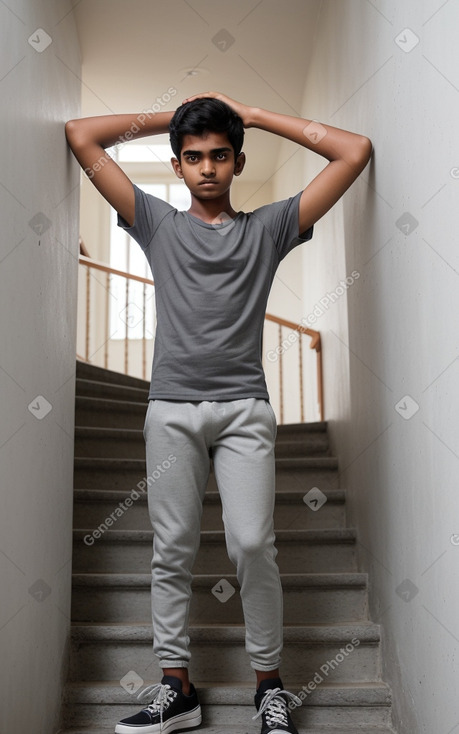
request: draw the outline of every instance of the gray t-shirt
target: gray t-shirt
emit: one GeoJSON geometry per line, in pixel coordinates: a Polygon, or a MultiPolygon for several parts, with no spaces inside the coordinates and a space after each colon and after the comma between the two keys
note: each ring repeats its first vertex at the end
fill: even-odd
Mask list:
{"type": "Polygon", "coordinates": [[[131,228],[120,215],[117,221],[141,246],[150,264],[155,284],[157,323],[149,398],[186,401],[225,401],[252,397],[269,399],[262,364],[262,335],[267,302],[274,275],[280,261],[297,245],[312,238],[313,227],[298,237],[298,211],[301,192],[291,198],[261,207],[250,213],[239,212],[236,217],[219,224],[206,223],[184,211],[180,211],[135,186],[135,222],[131,228]]]}

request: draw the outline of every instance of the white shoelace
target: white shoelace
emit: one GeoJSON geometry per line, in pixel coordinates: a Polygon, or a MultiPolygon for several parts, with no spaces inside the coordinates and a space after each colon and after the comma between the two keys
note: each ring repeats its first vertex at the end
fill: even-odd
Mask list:
{"type": "Polygon", "coordinates": [[[266,715],[266,721],[269,726],[274,726],[279,725],[288,726],[287,707],[286,700],[279,694],[283,694],[292,700],[298,707],[302,703],[300,698],[294,694],[288,691],[278,688],[267,690],[262,700],[257,714],[251,718],[255,719],[264,714],[266,715]]]}
{"type": "Polygon", "coordinates": [[[177,691],[173,690],[169,684],[158,683],[146,687],[138,696],[139,700],[152,696],[153,700],[144,710],[150,713],[159,713],[160,717],[160,731],[162,731],[163,717],[163,711],[173,702],[177,695],[177,691]]]}

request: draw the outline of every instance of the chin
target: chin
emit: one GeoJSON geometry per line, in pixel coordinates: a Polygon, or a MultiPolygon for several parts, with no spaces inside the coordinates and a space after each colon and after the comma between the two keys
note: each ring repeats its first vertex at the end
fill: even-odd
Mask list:
{"type": "Polygon", "coordinates": [[[212,189],[204,189],[198,188],[197,191],[193,192],[195,197],[201,199],[209,199],[218,198],[222,193],[221,191],[212,189]]]}

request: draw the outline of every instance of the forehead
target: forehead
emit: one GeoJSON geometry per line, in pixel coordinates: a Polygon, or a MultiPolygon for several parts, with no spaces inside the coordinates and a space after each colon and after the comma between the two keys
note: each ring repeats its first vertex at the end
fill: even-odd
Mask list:
{"type": "Polygon", "coordinates": [[[226,132],[207,132],[202,135],[194,135],[188,134],[184,135],[182,142],[182,152],[188,150],[198,151],[204,153],[208,152],[214,149],[223,148],[232,148],[226,132]]]}

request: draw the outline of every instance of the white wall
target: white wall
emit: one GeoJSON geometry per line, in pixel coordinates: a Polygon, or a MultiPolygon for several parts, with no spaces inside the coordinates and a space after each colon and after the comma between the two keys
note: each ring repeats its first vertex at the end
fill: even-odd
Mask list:
{"type": "Polygon", "coordinates": [[[0,155],[0,207],[2,227],[0,250],[0,385],[1,397],[0,430],[1,495],[0,564],[1,583],[0,636],[1,658],[0,675],[0,731],[51,734],[59,727],[62,685],[66,672],[70,618],[75,357],[75,315],[76,309],[78,172],[65,143],[63,122],[79,114],[79,50],[70,3],[47,0],[19,0],[13,4],[0,3],[0,77],[2,145],[0,155]]]}
{"type": "MultiPolygon", "coordinates": [[[[340,279],[357,269],[361,276],[318,321],[324,344],[326,414],[340,461],[341,484],[348,492],[349,524],[357,528],[361,569],[370,573],[371,619],[382,624],[384,636],[384,676],[393,688],[395,721],[399,734],[453,732],[459,725],[457,706],[457,656],[459,647],[457,566],[459,559],[459,504],[457,488],[459,433],[457,417],[458,381],[458,219],[459,153],[456,145],[459,110],[459,55],[456,34],[459,23],[459,3],[436,0],[379,0],[378,4],[361,0],[323,1],[313,61],[305,83],[304,116],[368,135],[375,145],[374,159],[340,204],[317,225],[315,241],[303,249],[304,316],[325,293],[334,291],[340,279]]],[[[311,165],[311,154],[305,152],[305,168],[311,165]]]]}
{"type": "MultiPolygon", "coordinates": [[[[344,299],[340,299],[340,307],[314,314],[314,307],[327,291],[324,284],[331,283],[335,289],[344,270],[344,254],[338,240],[343,237],[338,214],[340,203],[334,210],[335,219],[328,218],[316,224],[312,240],[297,247],[282,261],[276,273],[268,305],[268,310],[296,324],[300,324],[321,333],[323,351],[326,355],[326,361],[340,367],[339,373],[335,375],[336,382],[327,385],[325,405],[345,400],[349,390],[343,390],[338,386],[346,383],[348,376],[346,360],[341,359],[339,345],[328,340],[327,334],[330,329],[347,334],[347,314],[344,299]],[[334,229],[330,238],[324,234],[325,228],[330,226],[334,229]]],[[[307,184],[326,164],[325,160],[285,139],[282,144],[277,165],[278,171],[273,181],[273,200],[280,200],[294,195],[303,189],[307,184]]],[[[298,422],[299,384],[297,377],[299,361],[297,340],[289,343],[289,336],[294,333],[284,328],[281,343],[284,374],[284,391],[287,402],[285,422],[298,422]]],[[[303,337],[303,379],[305,410],[305,421],[310,422],[320,419],[317,396],[317,371],[316,352],[309,349],[310,337],[303,337]]],[[[272,385],[276,386],[274,372],[278,370],[279,357],[276,361],[267,344],[264,349],[267,375],[272,375],[272,385]]],[[[305,117],[317,117],[310,110],[304,112],[305,117]]]]}

